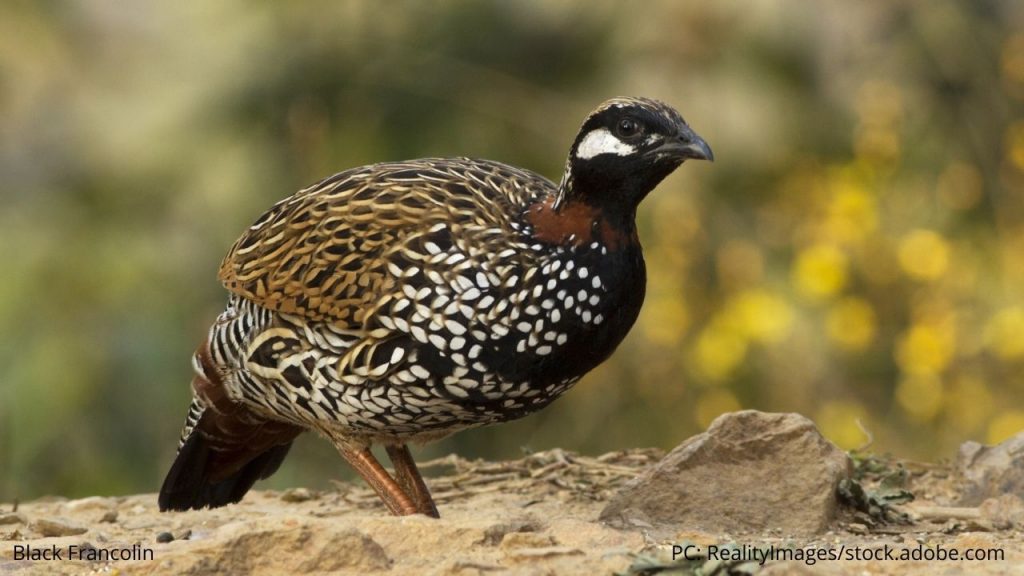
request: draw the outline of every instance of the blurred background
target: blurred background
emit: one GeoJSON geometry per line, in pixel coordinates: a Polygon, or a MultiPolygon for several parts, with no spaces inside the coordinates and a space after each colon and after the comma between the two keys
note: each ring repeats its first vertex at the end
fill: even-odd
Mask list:
{"type": "MultiPolygon", "coordinates": [[[[156,491],[172,459],[190,393],[190,355],[226,301],[216,275],[220,260],[236,237],[273,202],[326,175],[365,163],[428,156],[466,155],[496,159],[539,171],[557,181],[577,125],[596,104],[613,95],[648,95],[674,104],[715,149],[716,163],[688,163],[641,205],[639,223],[649,268],[648,297],[637,325],[615,355],[551,408],[515,423],[467,432],[416,452],[421,459],[450,453],[501,460],[556,446],[589,454],[630,447],[672,447],[724,412],[743,408],[804,413],[845,449],[873,442],[870,449],[916,459],[948,459],[965,439],[996,442],[1024,428],[1024,6],[1013,2],[828,2],[727,0],[703,2],[473,2],[4,2],[0,8],[0,431],[0,502],[52,494],[72,496],[156,491]]],[[[350,473],[326,442],[306,436],[268,486],[323,486],[350,473]]]]}

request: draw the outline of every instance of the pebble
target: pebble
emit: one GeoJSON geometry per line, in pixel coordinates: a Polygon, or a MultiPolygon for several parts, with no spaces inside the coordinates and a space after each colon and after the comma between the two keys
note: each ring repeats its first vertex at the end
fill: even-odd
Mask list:
{"type": "Polygon", "coordinates": [[[31,528],[46,537],[67,536],[83,534],[87,532],[88,528],[65,519],[61,518],[41,518],[31,524],[31,528]]]}
{"type": "Polygon", "coordinates": [[[69,511],[75,512],[87,510],[104,509],[112,508],[112,504],[109,498],[94,496],[68,501],[64,506],[69,511]]]}
{"type": "Polygon", "coordinates": [[[102,523],[112,523],[117,521],[118,517],[118,512],[115,510],[111,510],[106,512],[105,512],[99,521],[102,523]]]}
{"type": "Polygon", "coordinates": [[[156,543],[168,543],[174,541],[174,536],[169,532],[162,532],[156,535],[156,543]]]}
{"type": "Polygon", "coordinates": [[[860,523],[851,523],[847,525],[847,529],[854,534],[866,534],[869,532],[869,528],[867,525],[860,523]]]}
{"type": "Polygon", "coordinates": [[[533,560],[551,558],[551,557],[569,555],[584,555],[583,550],[565,546],[547,546],[549,547],[521,549],[513,550],[508,554],[510,558],[517,560],[533,560]]]}
{"type": "Polygon", "coordinates": [[[282,501],[295,503],[296,502],[305,502],[314,499],[314,495],[308,488],[291,488],[282,493],[280,497],[282,501]]]}
{"type": "Polygon", "coordinates": [[[18,523],[23,524],[27,523],[27,522],[24,516],[18,513],[8,513],[6,514],[0,514],[0,525],[9,524],[13,524],[18,523]]]}

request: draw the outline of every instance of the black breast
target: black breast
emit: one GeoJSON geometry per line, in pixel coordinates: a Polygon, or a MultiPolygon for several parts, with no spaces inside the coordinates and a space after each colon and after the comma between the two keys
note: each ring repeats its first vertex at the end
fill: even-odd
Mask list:
{"type": "Polygon", "coordinates": [[[613,252],[598,244],[565,251],[541,266],[531,282],[530,300],[519,303],[519,313],[510,318],[510,331],[491,352],[485,360],[502,380],[513,382],[529,382],[531,387],[545,387],[582,376],[607,359],[621,342],[636,321],[644,299],[646,281],[644,264],[639,245],[631,244],[613,252]]]}

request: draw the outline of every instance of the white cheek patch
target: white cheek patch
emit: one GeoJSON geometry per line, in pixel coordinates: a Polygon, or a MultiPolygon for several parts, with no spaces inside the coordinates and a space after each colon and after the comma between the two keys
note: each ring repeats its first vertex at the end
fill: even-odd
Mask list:
{"type": "Polygon", "coordinates": [[[583,159],[589,159],[602,154],[614,154],[620,156],[632,154],[637,151],[635,147],[625,143],[614,136],[605,128],[600,128],[591,131],[581,140],[576,152],[577,157],[583,159]]]}

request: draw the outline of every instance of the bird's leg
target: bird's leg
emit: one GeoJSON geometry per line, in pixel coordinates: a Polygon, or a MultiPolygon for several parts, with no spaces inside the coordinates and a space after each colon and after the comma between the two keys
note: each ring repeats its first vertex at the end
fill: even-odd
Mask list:
{"type": "Polygon", "coordinates": [[[435,518],[439,518],[439,514],[432,497],[416,465],[406,444],[396,445],[387,444],[385,448],[394,467],[396,479],[415,503],[419,512],[435,518]]]}
{"type": "Polygon", "coordinates": [[[338,449],[341,454],[378,495],[392,514],[399,516],[416,514],[421,512],[418,505],[389,474],[377,460],[368,447],[358,450],[339,446],[338,449]]]}

